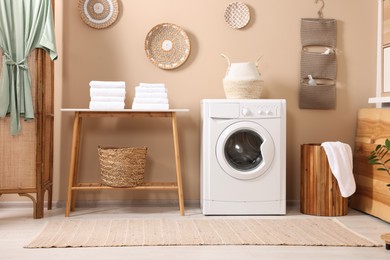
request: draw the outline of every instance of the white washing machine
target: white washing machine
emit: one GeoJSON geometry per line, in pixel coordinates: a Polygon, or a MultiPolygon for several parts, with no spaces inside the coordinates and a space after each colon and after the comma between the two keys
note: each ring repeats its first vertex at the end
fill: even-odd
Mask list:
{"type": "Polygon", "coordinates": [[[286,101],[277,99],[206,99],[201,101],[201,195],[201,207],[203,215],[281,215],[286,213],[286,101]]]}

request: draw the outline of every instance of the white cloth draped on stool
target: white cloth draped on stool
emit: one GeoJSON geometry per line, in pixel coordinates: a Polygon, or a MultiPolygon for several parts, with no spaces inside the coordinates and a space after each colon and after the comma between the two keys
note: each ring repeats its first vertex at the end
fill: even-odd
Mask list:
{"type": "Polygon", "coordinates": [[[352,169],[353,167],[352,151],[350,146],[347,144],[339,142],[323,142],[321,145],[324,149],[327,156],[330,168],[332,172],[338,183],[342,197],[346,198],[352,195],[356,190],[356,184],[354,178],[352,169]]]}

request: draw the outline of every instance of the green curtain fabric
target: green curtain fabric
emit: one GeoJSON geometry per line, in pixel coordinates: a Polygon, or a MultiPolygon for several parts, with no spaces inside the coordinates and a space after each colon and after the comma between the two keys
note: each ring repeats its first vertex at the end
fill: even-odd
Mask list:
{"type": "Polygon", "coordinates": [[[51,0],[0,0],[0,47],[2,50],[2,69],[0,83],[0,117],[4,117],[9,113],[11,120],[10,130],[12,135],[18,134],[20,130],[20,117],[24,115],[24,120],[34,119],[34,115],[31,88],[31,80],[27,60],[31,51],[36,48],[42,48],[49,54],[52,61],[57,58],[55,43],[54,27],[51,3],[51,0]]]}

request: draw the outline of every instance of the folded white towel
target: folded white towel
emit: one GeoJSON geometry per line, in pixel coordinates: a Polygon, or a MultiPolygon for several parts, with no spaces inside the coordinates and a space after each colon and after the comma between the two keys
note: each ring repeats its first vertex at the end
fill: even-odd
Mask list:
{"type": "Polygon", "coordinates": [[[124,109],[125,105],[125,103],[123,102],[105,102],[91,101],[89,104],[89,108],[92,109],[124,109]]]}
{"type": "Polygon", "coordinates": [[[96,101],[103,102],[101,101],[108,102],[123,102],[125,101],[125,97],[123,96],[124,97],[108,96],[110,97],[104,96],[92,96],[91,99],[91,101],[96,101]]]}
{"type": "Polygon", "coordinates": [[[150,87],[161,88],[165,88],[165,84],[163,83],[140,83],[139,86],[142,87],[150,87]]]}
{"type": "Polygon", "coordinates": [[[353,174],[352,167],[353,169],[352,152],[351,147],[347,144],[339,142],[325,142],[321,144],[324,149],[327,156],[330,168],[332,172],[338,183],[342,197],[346,198],[352,195],[356,190],[356,185],[353,174]]]}
{"type": "Polygon", "coordinates": [[[90,81],[89,85],[92,87],[101,88],[125,88],[126,85],[124,81],[90,81]]]}
{"type": "Polygon", "coordinates": [[[136,94],[139,93],[165,93],[167,92],[166,88],[152,87],[142,87],[139,86],[135,87],[135,90],[136,94]]]}
{"type": "Polygon", "coordinates": [[[141,104],[133,103],[132,105],[132,109],[137,110],[165,110],[169,109],[169,104],[141,104]]]}
{"type": "Polygon", "coordinates": [[[135,97],[140,98],[166,98],[168,97],[167,93],[136,93],[135,97]]]}
{"type": "Polygon", "coordinates": [[[135,97],[134,99],[134,103],[151,104],[167,104],[168,102],[168,98],[141,98],[135,97]]]}
{"type": "Polygon", "coordinates": [[[124,97],[126,93],[126,90],[121,88],[116,88],[108,89],[91,87],[90,90],[90,96],[92,97],[96,96],[113,97],[124,97]]]}

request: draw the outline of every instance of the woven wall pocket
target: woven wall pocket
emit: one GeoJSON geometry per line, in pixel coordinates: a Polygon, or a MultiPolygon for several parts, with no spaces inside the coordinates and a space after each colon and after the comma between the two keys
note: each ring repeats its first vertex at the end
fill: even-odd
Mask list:
{"type": "Polygon", "coordinates": [[[335,109],[336,105],[336,91],[335,84],[326,84],[314,86],[310,86],[305,83],[301,83],[299,94],[299,109],[335,109]]]}
{"type": "Polygon", "coordinates": [[[337,37],[337,22],[335,19],[311,18],[302,18],[301,21],[301,40],[302,46],[328,46],[334,48],[336,47],[337,37]]]}
{"type": "Polygon", "coordinates": [[[326,19],[322,18],[322,7],[319,12],[319,18],[301,18],[301,42],[302,46],[301,57],[301,63],[299,97],[299,108],[304,109],[336,109],[336,88],[337,66],[336,55],[335,50],[337,42],[337,21],[334,19],[326,19]]]}
{"type": "Polygon", "coordinates": [[[337,75],[337,70],[336,57],[335,53],[325,54],[318,53],[314,52],[308,52],[303,50],[301,53],[301,78],[307,78],[308,75],[312,75],[315,78],[335,80],[337,75]]]}
{"type": "Polygon", "coordinates": [[[102,184],[109,186],[116,187],[134,187],[139,185],[143,183],[146,160],[147,147],[137,147],[133,148],[129,147],[120,148],[110,147],[105,147],[105,148],[98,146],[98,152],[100,161],[101,173],[101,178],[102,184]]]}

